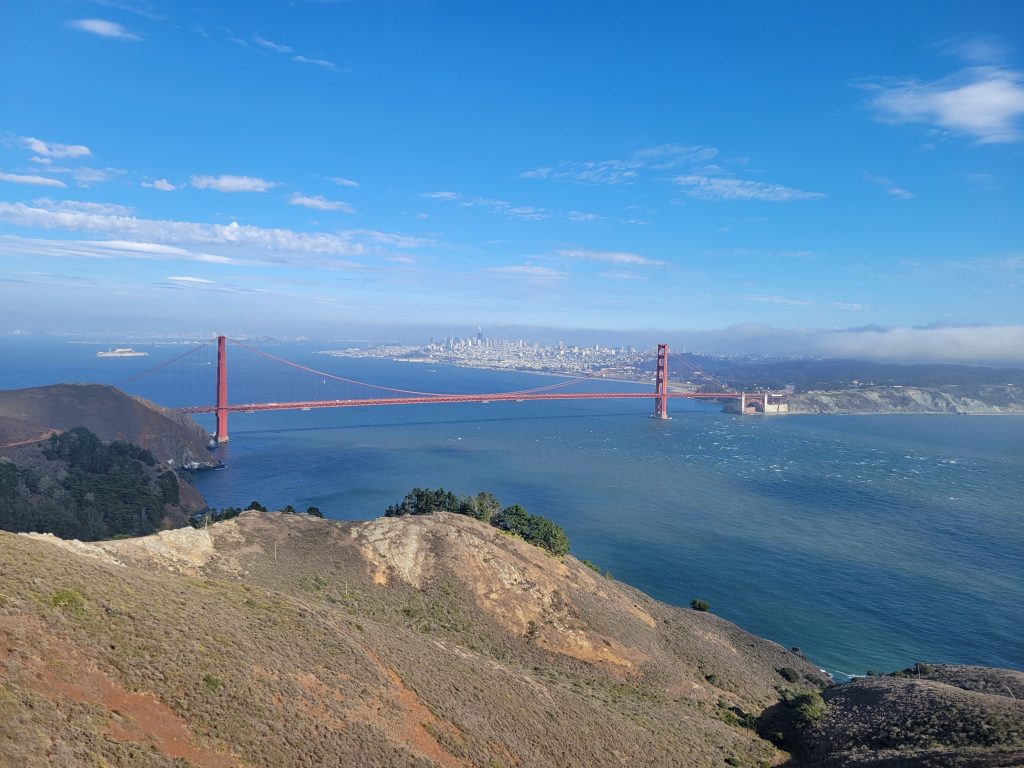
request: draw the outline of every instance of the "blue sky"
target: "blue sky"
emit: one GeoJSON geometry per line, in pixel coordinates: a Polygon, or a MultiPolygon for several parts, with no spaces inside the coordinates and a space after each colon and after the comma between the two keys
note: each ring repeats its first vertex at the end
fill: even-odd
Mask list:
{"type": "Polygon", "coordinates": [[[921,359],[1024,361],[1024,73],[1024,5],[1006,3],[679,3],[317,2],[175,3],[158,0],[13,0],[0,10],[0,331],[196,330],[341,336],[420,325],[431,331],[522,326],[643,332],[717,348],[921,359]]]}

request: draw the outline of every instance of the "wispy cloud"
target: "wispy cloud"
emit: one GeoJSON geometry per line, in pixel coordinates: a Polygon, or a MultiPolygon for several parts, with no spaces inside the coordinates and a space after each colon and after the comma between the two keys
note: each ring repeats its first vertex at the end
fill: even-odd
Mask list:
{"type": "Polygon", "coordinates": [[[45,141],[32,137],[21,137],[20,142],[38,156],[45,158],[78,158],[92,155],[90,149],[83,145],[71,145],[45,141]]]}
{"type": "Polygon", "coordinates": [[[139,35],[132,32],[119,23],[101,19],[77,19],[69,22],[70,27],[101,37],[126,41],[138,41],[142,39],[139,35]]]}
{"type": "Polygon", "coordinates": [[[511,265],[491,268],[487,271],[495,274],[522,278],[538,282],[549,282],[562,280],[568,277],[570,273],[543,266],[526,264],[522,265],[511,265]]]}
{"type": "Polygon", "coordinates": [[[340,186],[349,187],[358,187],[361,185],[356,181],[343,177],[327,177],[336,184],[340,186]]]}
{"type": "Polygon", "coordinates": [[[138,15],[151,20],[162,20],[166,17],[157,12],[152,4],[143,0],[91,0],[95,4],[138,15]]]}
{"type": "Polygon", "coordinates": [[[298,63],[309,64],[333,71],[339,71],[337,65],[331,61],[319,58],[313,58],[302,55],[296,55],[291,58],[292,60],[298,63]]]}
{"type": "Polygon", "coordinates": [[[230,193],[241,192],[264,192],[276,186],[277,182],[272,182],[256,177],[229,175],[212,176],[205,175],[201,176],[191,176],[191,186],[201,189],[212,189],[222,192],[230,193]]]}
{"type": "Polygon", "coordinates": [[[158,179],[151,181],[143,181],[140,186],[165,192],[177,190],[177,186],[165,179],[158,179]]]}
{"type": "Polygon", "coordinates": [[[351,214],[355,212],[352,206],[345,202],[329,200],[320,195],[308,196],[297,192],[292,194],[288,201],[290,205],[301,206],[322,211],[338,211],[351,214]]]}
{"type": "Polygon", "coordinates": [[[192,261],[201,263],[225,265],[247,263],[243,260],[220,255],[198,252],[184,248],[155,243],[117,240],[78,240],[30,238],[11,236],[0,236],[0,256],[34,256],[52,258],[64,257],[112,260],[125,258],[152,261],[192,261]]]}
{"type": "Polygon", "coordinates": [[[287,45],[279,44],[257,35],[253,35],[252,39],[254,43],[277,53],[292,53],[294,49],[287,45]]]}
{"type": "Polygon", "coordinates": [[[56,211],[63,211],[120,216],[133,216],[133,209],[119,204],[88,201],[66,200],[55,200],[43,197],[33,201],[36,206],[56,211]]]}
{"type": "Polygon", "coordinates": [[[821,307],[848,310],[861,310],[868,309],[870,306],[861,303],[843,302],[822,302],[813,300],[793,298],[777,295],[752,295],[744,297],[744,300],[755,302],[788,305],[821,307]]]}
{"type": "Polygon", "coordinates": [[[674,181],[683,188],[687,195],[703,200],[789,202],[824,197],[822,193],[805,191],[781,185],[755,181],[694,174],[676,176],[674,181]]]}
{"type": "Polygon", "coordinates": [[[900,199],[912,199],[915,195],[911,192],[896,185],[893,181],[886,177],[880,177],[869,174],[865,174],[866,179],[881,186],[885,190],[887,194],[900,199]]]}
{"type": "Polygon", "coordinates": [[[1018,142],[1024,138],[1019,122],[1024,112],[1024,76],[1019,72],[1002,66],[971,66],[949,77],[930,82],[922,82],[914,79],[890,80],[861,85],[872,92],[869,103],[879,121],[889,123],[919,123],[954,133],[973,137],[978,144],[1018,142]]]}
{"type": "Polygon", "coordinates": [[[598,275],[609,279],[622,280],[645,280],[649,279],[645,276],[623,270],[610,270],[604,272],[598,273],[598,275]]]}
{"type": "Polygon", "coordinates": [[[562,219],[574,222],[590,222],[602,219],[599,215],[578,211],[571,211],[567,213],[535,206],[517,205],[505,200],[467,195],[458,192],[448,191],[422,193],[421,197],[429,199],[452,202],[464,208],[480,207],[514,219],[537,221],[556,219],[562,219]]]}
{"type": "Polygon", "coordinates": [[[0,181],[28,185],[64,188],[67,186],[64,182],[57,179],[36,175],[28,174],[16,174],[0,172],[0,181]]]}
{"type": "Polygon", "coordinates": [[[146,219],[133,216],[72,210],[42,203],[33,204],[0,202],[0,220],[21,227],[94,233],[137,242],[165,245],[196,245],[217,246],[227,249],[246,248],[246,258],[258,258],[251,250],[260,250],[272,253],[276,252],[325,256],[358,256],[382,249],[409,249],[434,245],[434,241],[402,234],[360,229],[332,233],[318,232],[302,232],[281,228],[270,228],[237,224],[213,224],[185,221],[146,219]]]}
{"type": "Polygon", "coordinates": [[[619,159],[561,162],[554,166],[544,166],[521,172],[518,177],[525,179],[542,179],[565,180],[586,184],[608,184],[613,185],[634,182],[644,170],[663,170],[687,165],[692,166],[707,163],[719,153],[714,147],[666,144],[658,146],[636,150],[626,159],[619,159]]]}
{"type": "Polygon", "coordinates": [[[75,180],[78,186],[87,188],[99,183],[107,182],[126,174],[125,169],[109,168],[100,168],[82,167],[80,168],[70,169],[69,173],[75,180]]]}
{"type": "Polygon", "coordinates": [[[566,249],[557,251],[557,255],[569,258],[603,262],[615,264],[643,266],[659,266],[664,265],[665,261],[654,260],[631,252],[576,249],[566,249]]]}
{"type": "Polygon", "coordinates": [[[265,53],[269,51],[276,54],[287,56],[295,63],[311,65],[332,71],[341,72],[340,68],[333,62],[323,58],[304,55],[296,52],[292,46],[271,40],[259,34],[253,34],[248,40],[240,37],[231,37],[232,41],[248,49],[265,53]]]}
{"type": "Polygon", "coordinates": [[[208,279],[189,276],[171,276],[163,278],[164,280],[186,284],[197,284],[201,285],[214,284],[216,282],[208,279]]]}

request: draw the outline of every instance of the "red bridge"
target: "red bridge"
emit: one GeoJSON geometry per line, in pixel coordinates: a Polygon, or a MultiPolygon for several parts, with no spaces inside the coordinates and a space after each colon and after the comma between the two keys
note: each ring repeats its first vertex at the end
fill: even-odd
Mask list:
{"type": "MultiPolygon", "coordinates": [[[[739,413],[762,412],[772,409],[779,410],[785,394],[770,392],[713,391],[708,392],[671,391],[668,386],[668,345],[658,344],[654,391],[588,392],[552,391],[583,382],[601,381],[600,377],[586,376],[525,390],[490,393],[442,393],[407,390],[366,383],[332,374],[281,358],[234,339],[219,337],[127,379],[123,383],[127,383],[193,357],[202,350],[211,350],[216,343],[216,404],[179,407],[178,411],[189,414],[216,414],[215,440],[220,444],[228,440],[228,413],[331,408],[452,403],[482,403],[573,400],[654,399],[652,418],[668,419],[668,400],[673,398],[697,400],[732,401],[734,411],[739,413]],[[295,398],[274,402],[256,401],[241,403],[228,403],[228,347],[229,343],[252,356],[297,370],[322,380],[323,385],[338,383],[372,391],[376,396],[295,398]]],[[[198,361],[198,365],[213,365],[213,361],[198,361]]],[[[709,380],[713,378],[691,365],[699,373],[709,380]]]]}

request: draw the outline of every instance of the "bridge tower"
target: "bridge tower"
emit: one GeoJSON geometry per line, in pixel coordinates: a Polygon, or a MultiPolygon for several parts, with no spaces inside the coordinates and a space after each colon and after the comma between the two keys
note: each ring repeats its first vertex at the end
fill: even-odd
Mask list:
{"type": "Polygon", "coordinates": [[[220,334],[217,338],[217,381],[216,404],[216,425],[215,440],[218,444],[228,442],[228,437],[227,423],[228,419],[227,384],[227,366],[226,337],[220,334]]]}
{"type": "Polygon", "coordinates": [[[654,407],[652,418],[661,419],[669,419],[667,408],[667,388],[668,372],[667,368],[668,348],[668,344],[659,344],[657,354],[656,383],[654,407]]]}

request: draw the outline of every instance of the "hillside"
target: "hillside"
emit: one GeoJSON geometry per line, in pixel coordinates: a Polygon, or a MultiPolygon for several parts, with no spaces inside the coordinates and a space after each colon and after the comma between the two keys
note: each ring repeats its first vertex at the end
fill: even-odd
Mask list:
{"type": "MultiPolygon", "coordinates": [[[[669,606],[598,574],[570,556],[558,558],[477,520],[445,513],[340,523],[300,515],[248,512],[205,529],[179,529],[144,538],[89,545],[40,535],[0,535],[0,679],[0,764],[24,766],[505,766],[764,766],[785,764],[790,757],[756,732],[756,716],[768,710],[763,726],[786,729],[780,741],[789,749],[814,750],[777,713],[797,713],[779,700],[801,693],[812,699],[825,681],[815,667],[796,654],[743,631],[712,614],[669,606]]],[[[1022,723],[1019,706],[1000,722],[1022,723]]]]}
{"type": "Polygon", "coordinates": [[[139,398],[132,397],[111,386],[92,384],[59,384],[49,386],[12,390],[0,390],[0,454],[10,448],[40,440],[55,432],[61,432],[76,426],[86,427],[104,441],[123,440],[149,450],[160,464],[192,469],[217,466],[219,462],[208,450],[209,435],[191,418],[139,398]]]}
{"type": "Polygon", "coordinates": [[[997,414],[1024,414],[1024,386],[980,385],[976,386],[948,386],[940,388],[906,387],[871,387],[833,391],[811,391],[796,394],[789,398],[790,413],[839,414],[927,413],[942,413],[968,415],[997,414]]]}
{"type": "Polygon", "coordinates": [[[562,560],[478,521],[446,513],[342,524],[308,517],[250,512],[205,530],[181,529],[146,538],[91,545],[0,533],[0,672],[7,686],[0,705],[0,765],[171,766],[180,757],[198,766],[376,766],[721,765],[729,757],[744,765],[771,764],[779,758],[774,747],[738,723],[737,713],[753,713],[778,700],[779,668],[792,667],[809,687],[822,678],[804,659],[709,614],[666,606],[622,584],[604,578],[569,556],[562,560]]]}

